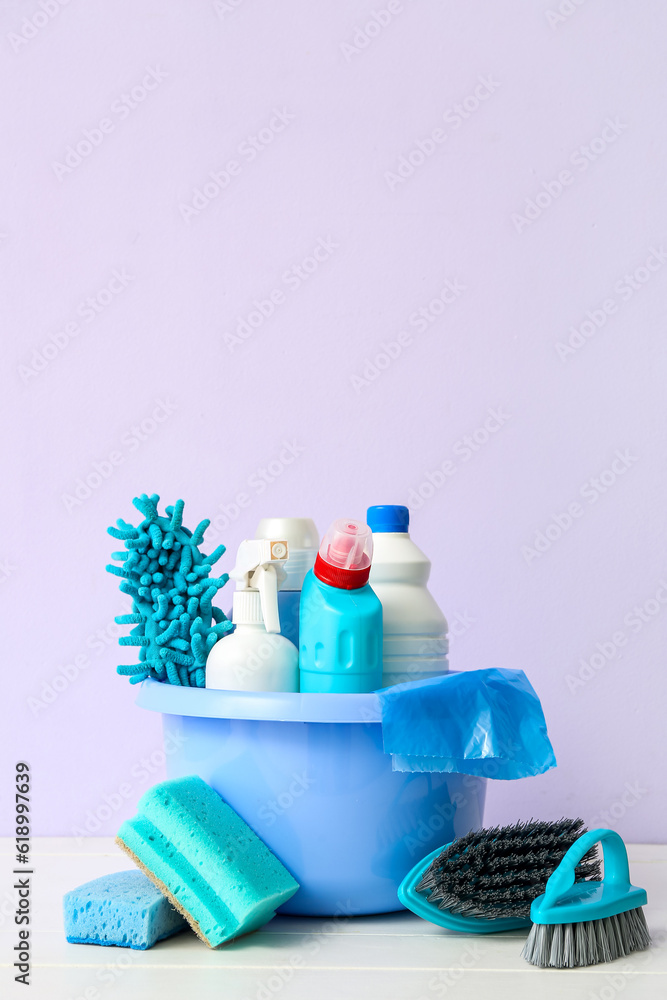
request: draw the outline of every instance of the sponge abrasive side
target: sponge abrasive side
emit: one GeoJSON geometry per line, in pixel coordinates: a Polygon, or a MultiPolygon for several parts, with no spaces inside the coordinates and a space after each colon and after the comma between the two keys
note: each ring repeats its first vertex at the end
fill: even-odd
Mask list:
{"type": "Polygon", "coordinates": [[[233,809],[199,777],[194,776],[159,783],[143,795],[139,803],[137,816],[122,824],[116,842],[140,867],[186,918],[200,938],[213,947],[260,927],[273,917],[277,908],[294,895],[299,886],[284,866],[233,809]]]}

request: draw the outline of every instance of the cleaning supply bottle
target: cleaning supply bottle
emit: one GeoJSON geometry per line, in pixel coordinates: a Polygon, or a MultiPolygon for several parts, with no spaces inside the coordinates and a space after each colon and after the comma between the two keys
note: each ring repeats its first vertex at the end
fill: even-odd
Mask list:
{"type": "Polygon", "coordinates": [[[238,548],[236,565],[230,576],[238,582],[233,597],[232,621],[235,626],[234,632],[217,641],[209,652],[206,663],[206,687],[229,690],[299,692],[298,651],[295,645],[279,633],[280,625],[278,610],[278,586],[285,578],[284,564],[288,557],[289,550],[286,540],[244,540],[238,548]]]}
{"type": "Polygon", "coordinates": [[[263,518],[259,523],[255,535],[255,539],[284,539],[288,542],[289,555],[284,567],[286,578],[279,586],[278,595],[278,609],[280,621],[280,633],[299,647],[299,610],[302,586],[306,573],[313,568],[319,545],[319,538],[315,524],[310,518],[263,518]]]}
{"type": "Polygon", "coordinates": [[[337,519],[324,536],[312,571],[307,572],[303,585],[300,609],[300,645],[299,649],[300,687],[302,692],[361,693],[373,691],[382,685],[382,606],[368,583],[372,554],[372,536],[366,524],[350,519],[337,519]]]}
{"type": "Polygon", "coordinates": [[[373,560],[369,580],[383,607],[383,686],[438,676],[448,671],[448,623],[427,587],[431,566],[430,561],[411,539],[409,533],[409,509],[395,504],[368,507],[367,522],[373,533],[373,560]]]}

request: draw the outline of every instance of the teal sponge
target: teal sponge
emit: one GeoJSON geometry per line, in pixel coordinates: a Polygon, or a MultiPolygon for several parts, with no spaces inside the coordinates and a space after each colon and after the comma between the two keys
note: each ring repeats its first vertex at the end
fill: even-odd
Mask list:
{"type": "Polygon", "coordinates": [[[193,776],[159,783],[144,794],[138,804],[138,815],[122,824],[116,842],[135,862],[186,918],[199,937],[212,948],[262,926],[275,915],[275,911],[298,890],[299,885],[281,863],[229,805],[199,777],[193,776]]]}
{"type": "Polygon", "coordinates": [[[146,949],[158,942],[184,929],[187,925],[181,914],[175,910],[169,901],[141,871],[129,870],[110,874],[81,885],[64,896],[64,918],[66,937],[69,942],[146,949]]]}

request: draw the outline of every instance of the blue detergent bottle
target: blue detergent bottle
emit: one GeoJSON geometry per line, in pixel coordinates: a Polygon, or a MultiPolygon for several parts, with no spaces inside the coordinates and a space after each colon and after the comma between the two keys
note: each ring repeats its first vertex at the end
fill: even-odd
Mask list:
{"type": "Polygon", "coordinates": [[[300,613],[299,667],[301,692],[364,693],[373,691],[382,686],[382,605],[368,583],[372,556],[372,534],[367,525],[359,521],[343,518],[334,521],[324,537],[313,568],[305,577],[301,594],[300,613]]]}
{"type": "Polygon", "coordinates": [[[280,623],[280,633],[299,647],[299,613],[301,594],[304,579],[308,571],[313,568],[319,545],[319,537],[313,519],[297,517],[268,517],[260,520],[255,536],[256,539],[283,539],[287,541],[289,550],[288,558],[283,565],[284,577],[279,584],[278,595],[278,608],[280,623]]]}

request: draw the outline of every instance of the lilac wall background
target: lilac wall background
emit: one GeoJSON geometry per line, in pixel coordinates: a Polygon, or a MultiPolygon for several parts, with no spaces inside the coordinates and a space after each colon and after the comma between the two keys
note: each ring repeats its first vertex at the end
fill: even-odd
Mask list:
{"type": "Polygon", "coordinates": [[[525,669],[543,700],[560,767],[543,777],[490,787],[488,821],[578,813],[635,841],[663,841],[665,833],[665,380],[664,317],[667,293],[665,4],[542,2],[264,2],[260,0],[6,3],[0,12],[2,115],[0,246],[6,334],[3,364],[5,507],[0,544],[6,720],[0,732],[4,788],[16,758],[29,758],[35,775],[35,834],[113,833],[144,789],[163,776],[159,717],[133,707],[135,691],[114,672],[120,656],[112,617],[123,609],[114,579],[103,572],[113,544],[104,531],[118,516],[132,518],[131,498],[143,490],[186,501],[186,524],[217,517],[208,539],[228,546],[220,568],[231,569],[234,549],[264,515],[313,515],[320,529],[344,512],[361,518],[369,502],[412,502],[414,538],[433,559],[432,588],[451,621],[453,668],[505,665],[525,669]],[[240,321],[278,289],[278,305],[247,339],[231,343],[240,321]],[[315,270],[302,281],[292,269],[325,243],[315,270]],[[239,166],[224,190],[204,186],[232,160],[239,166]],[[106,119],[80,163],[65,156],[106,119]],[[453,303],[432,305],[449,281],[459,290],[453,303]],[[87,495],[77,485],[97,470],[107,473],[87,495]],[[244,140],[259,133],[267,142],[252,159],[244,140]],[[396,356],[369,369],[387,342],[396,356]],[[409,317],[424,307],[429,313],[423,331],[409,317]]]}

